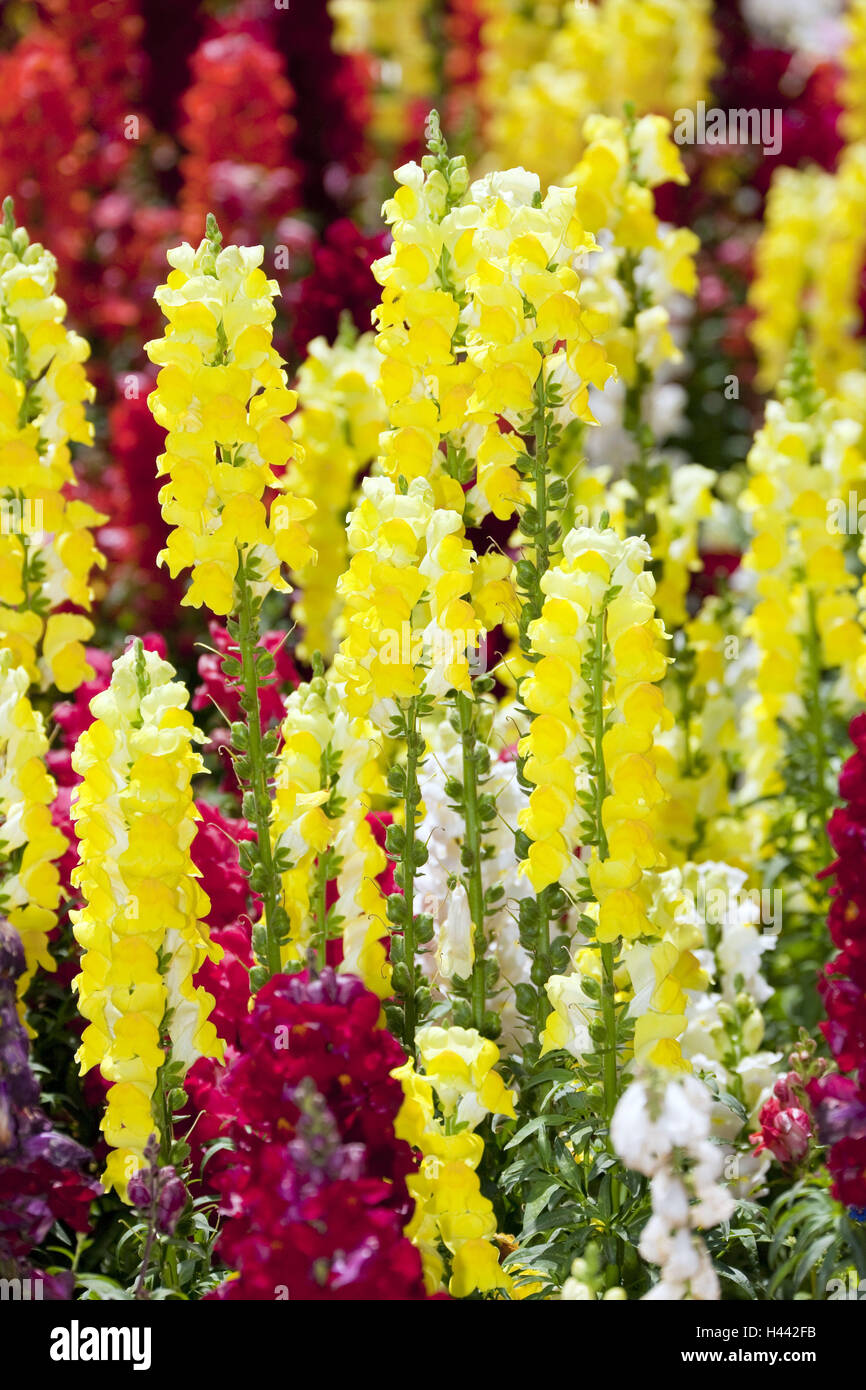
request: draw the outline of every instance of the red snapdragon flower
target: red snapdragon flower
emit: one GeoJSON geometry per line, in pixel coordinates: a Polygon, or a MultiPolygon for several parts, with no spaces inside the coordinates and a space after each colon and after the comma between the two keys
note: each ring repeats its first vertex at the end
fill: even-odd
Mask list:
{"type": "Polygon", "coordinates": [[[836,1074],[817,1078],[808,1086],[821,1142],[829,1146],[827,1166],[833,1178],[833,1194],[848,1206],[866,1207],[866,866],[866,712],[853,719],[849,732],[856,750],[843,767],[840,777],[840,793],[847,805],[833,812],[827,829],[838,858],[821,875],[832,879],[829,931],[838,953],[824,969],[818,988],[828,1017],[820,1026],[841,1072],[853,1073],[848,1077],[836,1074]]]}
{"type": "Polygon", "coordinates": [[[240,1049],[216,1083],[225,1132],[234,1140],[235,1152],[216,1175],[222,1220],[217,1253],[238,1274],[214,1295],[226,1299],[424,1299],[419,1254],[402,1233],[412,1209],[405,1179],[417,1162],[409,1145],[394,1136],[394,1120],[402,1102],[402,1087],[390,1074],[405,1058],[395,1038],[379,1025],[380,1003],[356,978],[325,968],[320,975],[274,976],[255,997],[255,1006],[241,1028],[240,1049]]]}

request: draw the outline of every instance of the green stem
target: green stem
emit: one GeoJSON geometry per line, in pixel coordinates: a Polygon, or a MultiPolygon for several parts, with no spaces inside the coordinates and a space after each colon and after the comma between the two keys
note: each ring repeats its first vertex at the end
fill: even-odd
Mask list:
{"type": "Polygon", "coordinates": [[[476,739],[473,698],[463,693],[457,693],[457,705],[460,721],[463,763],[463,810],[465,823],[464,864],[467,869],[467,891],[473,927],[474,956],[471,980],[471,998],[473,1027],[482,1031],[486,1005],[485,988],[485,964],[486,942],[484,927],[485,916],[482,871],[482,830],[478,801],[477,767],[475,756],[476,739]]]}
{"type": "Polygon", "coordinates": [[[327,964],[327,908],[326,903],[327,881],[327,859],[323,853],[319,858],[316,870],[316,920],[315,935],[317,946],[317,964],[320,972],[327,964]]]}
{"type": "MultiPolygon", "coordinates": [[[[551,556],[548,535],[548,505],[547,472],[549,465],[548,413],[545,401],[543,381],[541,372],[536,385],[537,407],[534,422],[534,470],[536,525],[533,537],[535,580],[528,604],[531,620],[540,617],[544,599],[541,580],[550,567],[551,556]]],[[[550,942],[550,900],[548,890],[544,889],[536,895],[538,918],[535,952],[536,961],[545,962],[544,970],[549,972],[550,942]]],[[[549,1007],[543,984],[539,989],[536,1030],[538,1039],[545,1028],[549,1007]]]]}
{"type": "MultiPolygon", "coordinates": [[[[603,751],[603,739],[605,728],[604,712],[605,638],[605,613],[603,609],[596,617],[593,650],[593,696],[595,787],[595,832],[599,860],[608,858],[608,844],[603,822],[602,808],[607,794],[607,782],[603,751]]],[[[618,1076],[617,1061],[617,1024],[614,975],[616,955],[614,943],[601,944],[602,983],[601,990],[602,1019],[604,1028],[603,1079],[605,1113],[609,1124],[616,1104],[618,1076]]]]}
{"type": "Polygon", "coordinates": [[[159,1119],[160,1127],[162,1132],[161,1139],[159,1160],[161,1165],[167,1165],[170,1161],[173,1144],[173,1123],[171,1113],[169,1109],[166,1079],[166,1071],[170,1058],[170,1050],[166,1054],[166,1061],[160,1069],[157,1083],[159,1108],[160,1112],[159,1119]]]}
{"type": "MultiPolygon", "coordinates": [[[[635,363],[635,381],[627,386],[624,405],[624,429],[634,440],[637,453],[627,470],[628,479],[637,494],[635,498],[628,498],[627,514],[631,534],[644,535],[650,540],[654,523],[649,513],[648,504],[651,483],[649,467],[649,449],[643,411],[645,391],[650,382],[650,374],[643,364],[635,363]]],[[[621,279],[626,293],[627,307],[624,319],[624,327],[634,332],[638,313],[641,307],[641,296],[636,280],[636,272],[639,260],[636,254],[628,253],[622,258],[621,279]]]]}
{"type": "Polygon", "coordinates": [[[416,812],[421,797],[418,785],[419,736],[417,726],[417,701],[413,698],[409,702],[406,714],[407,752],[404,798],[404,834],[401,863],[402,867],[402,887],[405,903],[404,938],[404,962],[408,972],[408,986],[404,1001],[403,1028],[404,1047],[411,1056],[415,1055],[416,1010],[415,1005],[415,955],[416,947],[414,901],[416,812]]]}
{"type": "MultiPolygon", "coordinates": [[[[535,550],[534,561],[539,583],[542,577],[550,567],[550,551],[548,539],[547,498],[547,469],[549,465],[548,432],[547,409],[541,400],[536,416],[535,451],[535,504],[538,520],[535,538],[535,550]]],[[[532,616],[539,617],[542,598],[540,588],[537,599],[539,611],[532,616]]]]}
{"type": "Polygon", "coordinates": [[[152,1203],[149,1215],[149,1224],[144,1249],[142,1255],[141,1267],[133,1295],[134,1299],[138,1300],[147,1299],[148,1295],[145,1285],[145,1281],[156,1232],[156,1212],[152,1203]]]}
{"type": "Polygon", "coordinates": [[[256,670],[256,651],[260,635],[249,584],[246,577],[244,557],[239,553],[237,583],[240,599],[238,616],[239,624],[238,646],[240,651],[249,737],[248,757],[250,770],[249,777],[255,813],[254,817],[260,861],[264,871],[264,880],[261,891],[267,930],[267,968],[270,976],[279,973],[281,968],[280,944],[273,926],[281,897],[281,888],[275,868],[270,835],[271,799],[267,775],[267,763],[263,742],[256,670]]]}

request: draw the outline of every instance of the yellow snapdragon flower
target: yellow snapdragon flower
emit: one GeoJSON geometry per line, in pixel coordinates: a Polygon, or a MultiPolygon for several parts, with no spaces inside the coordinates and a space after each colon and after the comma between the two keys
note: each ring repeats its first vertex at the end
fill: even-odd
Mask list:
{"type": "Polygon", "coordinates": [[[442,1287],[445,1270],[439,1244],[449,1251],[451,1268],[448,1290],[454,1298],[511,1286],[510,1278],[500,1266],[495,1243],[496,1221],[492,1204],[481,1192],[477,1169],[483,1156],[483,1140],[475,1131],[487,1114],[514,1116],[514,1093],[508,1090],[494,1068],[500,1049],[473,1029],[426,1027],[417,1031],[418,1068],[410,1060],[392,1073],[403,1085],[405,1100],[395,1123],[395,1133],[422,1152],[421,1168],[406,1181],[416,1207],[405,1234],[420,1250],[429,1293],[442,1287]]]}
{"type": "Polygon", "coordinates": [[[18,982],[18,994],[21,1001],[38,966],[52,972],[56,967],[50,952],[48,938],[57,921],[57,912],[62,892],[56,862],[68,848],[66,838],[53,824],[50,809],[56,794],[55,780],[47,773],[45,759],[49,747],[42,715],[33,708],[28,697],[29,675],[25,667],[16,665],[12,649],[0,649],[0,909],[20,935],[24,949],[26,966],[18,982]]]}
{"type": "Polygon", "coordinates": [[[69,448],[73,443],[90,444],[94,433],[84,410],[95,394],[83,367],[90,351],[85,340],[65,325],[66,304],[55,292],[56,258],[14,224],[10,200],[6,201],[0,238],[0,641],[26,670],[31,685],[68,692],[93,675],[83,646],[93,633],[93,625],[83,613],[51,611],[70,604],[89,611],[93,596],[89,576],[94,566],[104,567],[105,561],[93,542],[92,528],[107,519],[83,501],[68,496],[76,481],[69,448]]]}
{"type": "Polygon", "coordinates": [[[423,691],[440,696],[450,688],[469,689],[469,652],[483,631],[472,601],[474,555],[458,512],[435,507],[433,489],[421,478],[415,478],[402,494],[388,478],[374,477],[363,480],[360,500],[348,519],[348,538],[352,559],[337,588],[344,602],[346,634],[334,663],[335,676],[346,687],[347,707],[353,715],[371,718],[378,728],[386,727],[391,702],[411,700],[423,691]]]}
{"type": "Polygon", "coordinates": [[[283,471],[296,449],[286,418],[297,405],[297,395],[288,389],[282,359],[272,345],[273,302],[279,286],[262,272],[263,247],[220,247],[215,229],[195,250],[186,243],[166,253],[172,272],[154,294],[167,319],[166,336],[144,345],[150,360],[160,367],[156,387],[147,400],[156,421],[168,430],[165,452],[158,458],[158,474],[167,479],[159,493],[164,518],[172,529],[159,558],[173,576],[190,568],[193,580],[181,602],[226,617],[238,607],[235,578],[241,557],[252,554],[258,562],[262,593],[270,587],[288,591],[282,565],[298,571],[316,560],[304,522],[316,509],[312,500],[289,493],[283,471]],[[266,489],[275,494],[268,510],[264,500],[266,489]]]}
{"type": "Polygon", "coordinates": [[[756,436],[748,457],[749,483],[737,502],[749,528],[750,540],[741,567],[750,584],[750,608],[743,625],[756,650],[755,684],[744,709],[749,734],[743,802],[780,791],[783,786],[784,723],[801,716],[811,644],[818,643],[821,667],[841,671],[850,692],[851,714],[866,694],[866,637],[863,626],[863,596],[847,563],[849,539],[845,519],[834,512],[844,508],[863,473],[862,427],[830,399],[807,413],[790,394],[768,403],[764,424],[756,436]]]}
{"type": "Polygon", "coordinates": [[[537,176],[519,168],[485,176],[470,185],[464,160],[446,160],[444,155],[396,170],[397,192],[383,207],[393,235],[393,249],[372,267],[384,291],[377,313],[377,345],[384,358],[379,383],[388,406],[390,429],[383,437],[382,469],[391,477],[428,478],[440,506],[463,511],[463,482],[472,483],[465,501],[473,517],[509,517],[524,494],[517,466],[523,447],[519,434],[532,431],[541,387],[557,385],[567,418],[594,422],[588,406],[588,383],[602,386],[612,370],[593,335],[600,319],[585,315],[581,304],[579,264],[596,245],[579,221],[574,190],[552,188],[543,199],[537,176]],[[506,423],[518,433],[502,431],[506,423]]]}
{"type": "Polygon", "coordinates": [[[275,854],[289,860],[282,874],[283,904],[289,916],[291,935],[283,961],[303,962],[308,945],[318,946],[322,963],[328,930],[324,899],[326,878],[322,866],[327,866],[327,879],[336,879],[337,897],[332,913],[339,922],[343,945],[341,970],[357,974],[380,999],[390,995],[391,970],[381,939],[388,935],[383,896],[376,880],[388,864],[367,820],[373,794],[382,789],[377,730],[367,721],[353,719],[344,707],[341,692],[335,681],[320,676],[292,691],[287,700],[276,777],[271,827],[275,854]],[[319,871],[318,891],[313,901],[310,887],[319,871]]]}
{"type": "Polygon", "coordinates": [[[614,532],[575,528],[564,540],[563,559],[542,578],[541,587],[546,596],[541,616],[529,625],[532,651],[540,657],[521,686],[521,699],[534,718],[519,747],[526,760],[524,775],[534,788],[518,823],[531,842],[524,870],[537,893],[558,880],[575,891],[579,866],[573,855],[584,829],[579,795],[587,786],[583,772],[595,732],[588,724],[586,666],[597,625],[603,623],[609,678],[604,698],[609,714],[602,747],[609,788],[601,810],[609,851],[603,858],[595,852],[588,869],[591,888],[600,905],[598,940],[611,942],[621,935],[632,938],[648,928],[638,892],[643,870],[655,867],[661,860],[648,821],[653,809],[663,797],[652,759],[653,733],[668,720],[657,683],[665,673],[666,660],[656,645],[664,630],[655,616],[653,578],[644,568],[650,552],[642,538],[618,538],[614,532]],[[616,585],[620,592],[611,600],[608,591],[616,585]]]}
{"type": "Polygon", "coordinates": [[[186,708],[188,695],[171,666],[136,643],[114,663],[110,687],[90,702],[94,721],[81,736],[73,754],[73,768],[82,778],[72,807],[81,858],[71,877],[85,904],[70,914],[75,936],[84,953],[75,983],[79,1010],[87,1023],[76,1058],[83,1074],[96,1065],[110,1086],[101,1127],[111,1150],[103,1181],[125,1197],[127,1180],[143,1165],[145,1144],[152,1133],[166,1141],[160,1071],[170,1060],[184,1071],[200,1056],[222,1058],[223,1046],[209,1017],[214,1000],[192,978],[206,956],[218,960],[222,949],[211,943],[204,919],[211,909],[189,852],[199,818],[190,781],[204,766],[192,742],[201,739],[186,708]]]}
{"type": "Polygon", "coordinates": [[[306,524],[318,562],[305,564],[295,576],[301,592],[291,611],[303,634],[297,653],[308,661],[318,649],[326,660],[332,658],[340,637],[338,622],[341,607],[336,584],[348,562],[345,520],[358,478],[377,455],[380,434],[387,424],[385,406],[376,384],[380,361],[371,332],[350,341],[342,336],[331,346],[322,337],[312,340],[297,378],[298,409],[292,420],[292,431],[301,448],[289,467],[289,486],[296,497],[312,500],[317,508],[306,524]]]}
{"type": "Polygon", "coordinates": [[[759,357],[758,386],[769,391],[778,385],[800,328],[805,329],[819,386],[834,392],[841,375],[861,365],[859,279],[866,246],[866,145],[853,145],[844,151],[835,174],[811,167],[800,170],[780,168],[774,174],[768,198],[763,230],[755,252],[755,273],[748,297],[757,314],[749,332],[759,357]]]}
{"type": "Polygon", "coordinates": [[[482,95],[488,115],[487,145],[496,164],[521,162],[539,171],[545,184],[556,182],[583,152],[583,122],[592,112],[620,116],[625,102],[631,102],[640,116],[650,112],[668,117],[708,96],[710,82],[717,65],[712,8],[708,0],[600,0],[593,4],[574,4],[561,0],[526,13],[516,0],[485,0],[485,14],[482,95]]]}

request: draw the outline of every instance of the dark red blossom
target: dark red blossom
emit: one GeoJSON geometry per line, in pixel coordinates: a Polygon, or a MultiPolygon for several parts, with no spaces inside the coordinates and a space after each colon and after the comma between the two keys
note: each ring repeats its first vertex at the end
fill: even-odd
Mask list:
{"type": "Polygon", "coordinates": [[[818,1078],[808,1086],[821,1141],[829,1147],[827,1166],[833,1178],[834,1196],[853,1208],[866,1206],[866,713],[853,719],[849,731],[856,750],[844,765],[840,778],[840,794],[848,804],[834,811],[828,826],[829,837],[838,857],[821,876],[832,878],[829,931],[838,952],[822,973],[818,989],[828,1018],[820,1025],[840,1071],[851,1076],[831,1075],[818,1078]]]}
{"type": "MultiPolygon", "coordinates": [[[[214,1106],[207,1106],[211,1132],[213,1110],[223,1112],[222,1132],[234,1141],[235,1151],[214,1178],[221,1196],[220,1257],[239,1274],[216,1294],[225,1299],[419,1299],[425,1296],[418,1253],[402,1233],[412,1211],[405,1178],[416,1166],[411,1148],[394,1136],[394,1120],[402,1102],[402,1086],[390,1073],[406,1059],[392,1034],[378,1026],[381,1004],[357,979],[326,968],[318,975],[276,976],[263,987],[241,1029],[240,1050],[221,1077],[214,1074],[214,1106]]],[[[198,1079],[191,1073],[194,1099],[198,1079]]]]}
{"type": "Polygon", "coordinates": [[[370,268],[372,261],[385,253],[387,241],[385,234],[363,235],[349,219],[343,218],[329,225],[323,239],[313,251],[313,269],[301,282],[288,288],[286,296],[294,308],[293,341],[299,355],[304,357],[309,341],[318,336],[324,336],[331,342],[337,335],[342,313],[347,312],[359,331],[368,331],[371,325],[371,314],[379,299],[380,291],[370,268]]]}

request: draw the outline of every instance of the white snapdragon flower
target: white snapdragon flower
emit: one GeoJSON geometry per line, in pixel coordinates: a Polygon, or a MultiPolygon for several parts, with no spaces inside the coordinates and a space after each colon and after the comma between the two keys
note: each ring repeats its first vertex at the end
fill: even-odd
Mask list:
{"type": "Polygon", "coordinates": [[[696,1231],[729,1219],[735,1205],[731,1195],[718,1181],[723,1167],[723,1151],[709,1140],[713,1118],[713,1100],[707,1088],[693,1075],[668,1078],[654,1077],[633,1082],[619,1101],[612,1120],[611,1137],[616,1152],[626,1165],[651,1177],[652,1214],[641,1235],[638,1250],[644,1259],[660,1268],[660,1279],[645,1296],[646,1300],[719,1299],[719,1285],[706,1248],[696,1231]]]}

